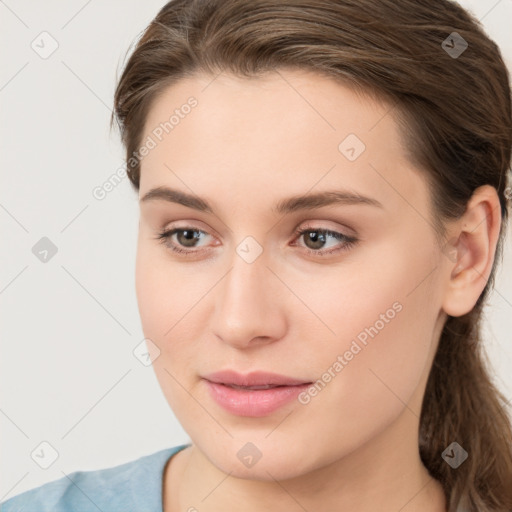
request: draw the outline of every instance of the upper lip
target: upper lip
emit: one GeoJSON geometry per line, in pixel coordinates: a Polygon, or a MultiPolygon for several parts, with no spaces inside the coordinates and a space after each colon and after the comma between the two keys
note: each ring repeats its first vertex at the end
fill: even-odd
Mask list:
{"type": "Polygon", "coordinates": [[[254,386],[263,386],[267,385],[274,386],[283,386],[287,385],[289,386],[310,383],[309,381],[294,378],[274,373],[260,371],[256,371],[246,374],[241,374],[233,370],[223,370],[206,375],[203,378],[211,382],[229,385],[243,386],[247,387],[254,386]]]}

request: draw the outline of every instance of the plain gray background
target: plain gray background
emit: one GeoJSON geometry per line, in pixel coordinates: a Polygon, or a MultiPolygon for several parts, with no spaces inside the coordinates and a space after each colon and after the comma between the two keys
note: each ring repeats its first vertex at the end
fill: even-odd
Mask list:
{"type": "MultiPolygon", "coordinates": [[[[47,1],[0,0],[2,64],[0,69],[1,133],[0,162],[1,166],[0,219],[2,231],[0,293],[2,320],[0,427],[1,433],[0,501],[71,472],[113,466],[188,440],[162,395],[151,366],[144,366],[132,352],[143,339],[134,286],[135,249],[138,223],[137,196],[126,178],[101,201],[92,192],[123,167],[123,153],[116,130],[109,134],[109,119],[115,84],[128,48],[166,1],[99,0],[47,1]],[[37,244],[53,245],[58,251],[44,263],[32,251],[37,244]],[[40,466],[51,462],[52,449],[41,442],[49,443],[59,456],[46,470],[40,466]],[[53,43],[59,46],[47,59],[40,55],[50,51],[53,43]]],[[[487,313],[486,346],[496,373],[496,382],[508,398],[512,398],[512,348],[510,342],[512,310],[512,233],[510,229],[506,254],[487,313]]],[[[491,37],[498,43],[512,70],[512,0],[476,0],[460,2],[480,18],[491,37]]]]}

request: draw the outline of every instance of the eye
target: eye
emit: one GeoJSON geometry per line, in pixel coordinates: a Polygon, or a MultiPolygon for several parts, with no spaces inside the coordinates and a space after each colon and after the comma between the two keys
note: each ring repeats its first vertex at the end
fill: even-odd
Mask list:
{"type": "Polygon", "coordinates": [[[295,233],[299,239],[303,237],[306,248],[306,252],[311,255],[318,256],[323,256],[348,250],[350,248],[358,242],[357,238],[339,232],[312,226],[305,227],[307,228],[298,229],[295,233]],[[334,247],[327,250],[322,250],[327,243],[329,238],[334,241],[334,247]]]}
{"type": "Polygon", "coordinates": [[[188,250],[187,248],[196,248],[196,242],[204,239],[204,235],[209,236],[206,232],[192,227],[185,227],[183,228],[175,228],[160,232],[156,238],[167,247],[173,251],[179,253],[188,253],[199,252],[195,250],[188,250]],[[176,235],[176,239],[179,245],[172,241],[173,235],[176,235]]]}
{"type": "MultiPolygon", "coordinates": [[[[298,240],[304,236],[305,250],[308,254],[316,256],[323,256],[345,251],[357,243],[357,238],[335,231],[321,228],[309,226],[305,228],[296,230],[295,234],[298,240]],[[334,243],[334,247],[325,251],[324,247],[328,242],[330,238],[334,243]]],[[[196,243],[211,235],[206,232],[193,227],[184,227],[161,231],[156,238],[167,247],[174,252],[186,255],[199,252],[196,243]],[[177,240],[172,240],[175,235],[177,240]]]]}

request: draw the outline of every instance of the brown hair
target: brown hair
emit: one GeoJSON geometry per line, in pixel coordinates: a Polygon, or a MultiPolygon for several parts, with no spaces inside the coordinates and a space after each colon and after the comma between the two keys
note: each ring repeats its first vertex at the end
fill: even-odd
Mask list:
{"type": "Polygon", "coordinates": [[[436,233],[441,241],[444,236],[443,220],[460,217],[476,187],[490,183],[500,196],[502,224],[491,276],[471,313],[458,317],[447,317],[427,384],[420,420],[419,445],[421,458],[431,475],[443,484],[450,512],[454,512],[460,503],[469,511],[512,511],[512,435],[505,399],[493,384],[481,343],[480,327],[484,302],[494,281],[497,263],[501,256],[507,216],[507,174],[510,168],[512,140],[511,94],[508,74],[497,45],[488,38],[478,21],[456,3],[446,0],[280,0],[175,0],[167,3],[143,32],[120,77],[115,94],[115,115],[126,150],[129,177],[135,189],[139,189],[140,161],[136,158],[149,108],[159,93],[175,82],[200,71],[215,74],[222,71],[251,78],[276,69],[293,68],[311,70],[343,81],[361,90],[392,102],[412,159],[425,172],[431,191],[436,233]],[[467,460],[455,470],[442,459],[442,452],[455,440],[470,454],[467,460]],[[459,36],[469,44],[461,55],[449,54],[459,36]]]}

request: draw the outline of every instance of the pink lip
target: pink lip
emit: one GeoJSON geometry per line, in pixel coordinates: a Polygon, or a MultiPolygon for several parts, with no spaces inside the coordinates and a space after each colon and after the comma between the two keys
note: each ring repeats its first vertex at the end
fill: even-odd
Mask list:
{"type": "Polygon", "coordinates": [[[231,370],[227,370],[206,375],[204,378],[210,393],[215,402],[229,412],[241,416],[258,417],[268,415],[291,401],[312,383],[277,374],[265,372],[253,372],[247,375],[243,375],[231,370]],[[239,389],[231,386],[255,387],[266,386],[277,386],[266,389],[239,389]]]}
{"type": "Polygon", "coordinates": [[[232,370],[225,370],[212,373],[202,377],[212,382],[230,385],[231,384],[242,386],[278,385],[289,386],[308,383],[308,381],[300,380],[274,373],[257,371],[244,375],[232,370]]]}

